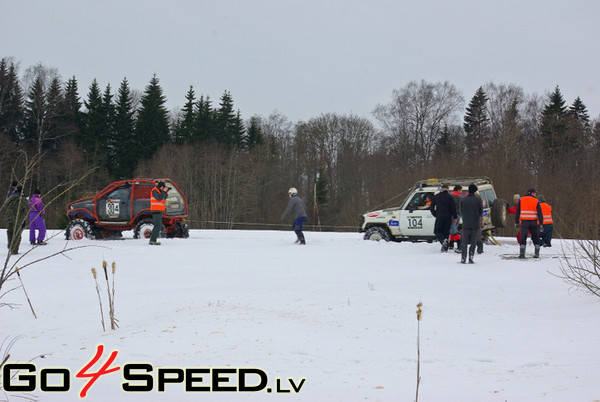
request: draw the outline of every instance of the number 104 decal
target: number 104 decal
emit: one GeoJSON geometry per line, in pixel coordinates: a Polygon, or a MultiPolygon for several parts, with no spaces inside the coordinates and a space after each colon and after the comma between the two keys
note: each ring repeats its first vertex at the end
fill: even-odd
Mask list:
{"type": "Polygon", "coordinates": [[[422,217],[421,217],[415,216],[417,217],[408,217],[408,229],[422,229],[423,227],[423,222],[422,217]]]}

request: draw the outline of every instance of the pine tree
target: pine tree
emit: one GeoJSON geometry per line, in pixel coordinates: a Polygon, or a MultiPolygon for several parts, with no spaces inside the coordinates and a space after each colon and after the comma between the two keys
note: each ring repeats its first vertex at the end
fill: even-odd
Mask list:
{"type": "Polygon", "coordinates": [[[84,103],[87,110],[83,115],[83,125],[80,134],[77,139],[78,144],[81,146],[89,161],[97,165],[101,165],[102,161],[98,157],[99,148],[101,144],[100,141],[103,137],[105,129],[106,120],[100,88],[95,78],[90,86],[87,99],[84,103]]]}
{"type": "Polygon", "coordinates": [[[579,96],[578,96],[573,103],[569,108],[569,114],[582,124],[586,129],[590,124],[590,118],[587,109],[585,105],[579,96]]]}
{"type": "Polygon", "coordinates": [[[138,160],[138,144],[135,137],[135,124],[132,94],[126,77],[122,82],[118,91],[115,109],[115,134],[118,141],[115,145],[115,155],[111,169],[111,173],[118,178],[125,178],[132,177],[138,160]]]}
{"type": "Polygon", "coordinates": [[[119,138],[115,126],[115,106],[113,102],[113,95],[111,92],[111,86],[108,84],[102,96],[102,106],[105,122],[104,128],[100,142],[101,142],[100,152],[103,156],[105,165],[111,174],[115,174],[116,167],[117,149],[119,145],[119,138]]]}
{"type": "Polygon", "coordinates": [[[456,151],[456,147],[454,142],[452,141],[452,137],[447,125],[445,124],[439,139],[437,141],[434,153],[434,157],[437,159],[446,159],[450,157],[456,151]]]}
{"type": "Polygon", "coordinates": [[[22,122],[24,115],[24,96],[17,75],[16,68],[13,63],[9,62],[5,57],[0,60],[0,131],[8,134],[15,143],[19,143],[23,139],[22,126],[22,122]]]}
{"type": "Polygon", "coordinates": [[[26,104],[24,120],[24,139],[29,146],[36,151],[41,147],[42,139],[46,129],[46,101],[42,76],[37,75],[29,91],[25,105],[26,104]]]}
{"type": "Polygon", "coordinates": [[[231,128],[231,136],[233,139],[233,144],[238,147],[243,147],[247,142],[247,136],[245,126],[243,120],[241,116],[241,112],[238,110],[237,112],[231,128]]]}
{"type": "Polygon", "coordinates": [[[215,139],[219,142],[229,146],[242,146],[244,141],[245,130],[239,111],[235,114],[233,104],[233,100],[229,92],[225,91],[221,98],[220,107],[216,112],[215,127],[215,139]]]}
{"type": "Polygon", "coordinates": [[[196,118],[195,105],[195,93],[191,85],[186,97],[186,102],[182,110],[182,114],[173,130],[173,143],[178,144],[189,143],[193,142],[195,127],[196,118]]]}
{"type": "Polygon", "coordinates": [[[464,118],[464,129],[466,134],[465,141],[467,156],[481,155],[485,147],[489,140],[489,119],[487,109],[487,103],[488,99],[482,87],[479,87],[466,110],[467,112],[464,118]]]}
{"type": "Polygon", "coordinates": [[[323,168],[320,168],[315,182],[316,184],[316,200],[318,205],[321,206],[328,204],[329,196],[328,183],[325,177],[324,173],[323,168]]]}
{"type": "Polygon", "coordinates": [[[558,85],[556,86],[554,91],[549,97],[549,104],[545,108],[543,112],[543,116],[556,116],[561,117],[565,115],[566,109],[565,102],[561,92],[558,85]]]}
{"type": "Polygon", "coordinates": [[[61,130],[68,138],[76,138],[80,136],[81,117],[81,106],[82,106],[78,90],[78,83],[74,75],[72,78],[68,80],[65,87],[63,103],[61,109],[62,111],[60,121],[61,119],[61,130]]]}
{"type": "Polygon", "coordinates": [[[260,122],[258,117],[251,117],[249,127],[247,131],[246,144],[249,149],[251,149],[257,145],[260,145],[264,143],[264,140],[261,127],[260,122]]]}
{"type": "Polygon", "coordinates": [[[212,102],[208,96],[205,99],[202,95],[195,105],[195,110],[194,135],[191,142],[207,142],[215,139],[214,130],[215,122],[215,112],[212,107],[212,102]]]}
{"type": "Polygon", "coordinates": [[[158,78],[154,75],[141,98],[141,107],[139,112],[135,130],[139,148],[140,156],[149,160],[160,147],[169,142],[169,128],[168,113],[165,107],[166,99],[160,86],[158,78]]]}
{"type": "Polygon", "coordinates": [[[46,132],[41,140],[43,143],[39,144],[39,151],[41,152],[42,148],[49,148],[56,150],[58,147],[62,138],[65,134],[61,129],[61,119],[63,115],[63,111],[64,97],[62,91],[62,84],[58,78],[59,77],[54,77],[51,82],[46,95],[46,103],[47,107],[45,119],[46,128],[46,132]]]}
{"type": "Polygon", "coordinates": [[[553,163],[560,155],[573,149],[575,144],[567,132],[567,109],[562,94],[558,86],[549,98],[549,102],[542,112],[542,118],[540,130],[541,136],[546,157],[548,161],[553,163]]]}

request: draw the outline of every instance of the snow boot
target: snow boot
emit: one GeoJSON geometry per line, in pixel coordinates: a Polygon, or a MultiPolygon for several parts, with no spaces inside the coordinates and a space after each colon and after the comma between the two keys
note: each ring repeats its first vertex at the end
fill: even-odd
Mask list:
{"type": "Polygon", "coordinates": [[[299,244],[301,245],[305,245],[306,244],[304,235],[302,232],[298,234],[299,240],[300,240],[299,244]]]}
{"type": "Polygon", "coordinates": [[[461,263],[466,263],[467,257],[467,248],[468,247],[464,246],[461,251],[461,263]]]}
{"type": "Polygon", "coordinates": [[[443,243],[442,244],[441,251],[443,252],[447,252],[448,250],[449,245],[448,240],[449,239],[444,239],[443,243]]]}
{"type": "Polygon", "coordinates": [[[448,245],[448,249],[450,250],[454,249],[454,243],[455,243],[454,241],[450,241],[448,245]]]}
{"type": "Polygon", "coordinates": [[[472,245],[469,250],[469,263],[472,264],[474,263],[474,259],[475,249],[472,245]]]}
{"type": "Polygon", "coordinates": [[[538,244],[539,245],[535,245],[534,259],[535,258],[540,258],[540,245],[538,244]]]}
{"type": "Polygon", "coordinates": [[[525,259],[525,255],[526,245],[520,245],[520,251],[519,258],[523,259],[524,257],[525,259]]]}
{"type": "Polygon", "coordinates": [[[149,244],[152,245],[161,245],[161,243],[157,241],[149,241],[149,244]]]}

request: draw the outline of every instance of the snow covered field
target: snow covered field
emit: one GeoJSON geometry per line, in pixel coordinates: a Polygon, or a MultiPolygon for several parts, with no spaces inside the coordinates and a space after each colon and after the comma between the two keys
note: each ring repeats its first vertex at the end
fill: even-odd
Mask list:
{"type": "MultiPolygon", "coordinates": [[[[90,245],[26,268],[20,273],[38,318],[34,319],[21,288],[4,296],[0,302],[19,303],[18,309],[0,308],[0,341],[4,341],[2,353],[6,353],[9,340],[22,335],[10,348],[10,362],[35,360],[37,390],[32,394],[42,401],[76,401],[87,380],[75,376],[95,355],[97,345],[104,345],[103,357],[88,372],[96,372],[114,350],[119,352],[111,366],[121,370],[100,377],[87,392],[88,401],[411,401],[415,399],[417,359],[417,303],[422,302],[421,341],[421,378],[419,401],[592,401],[600,399],[600,299],[575,290],[551,273],[559,273],[561,242],[555,239],[553,248],[543,248],[541,260],[505,260],[499,255],[519,252],[515,239],[499,239],[503,246],[486,246],[484,255],[475,255],[475,264],[459,264],[458,253],[441,254],[437,244],[366,242],[359,233],[306,233],[308,246],[295,246],[293,232],[192,230],[189,239],[162,239],[162,247],[153,247],[125,232],[126,240],[66,242],[61,234],[26,255],[18,265],[74,245],[90,245]],[[116,262],[115,287],[115,311],[120,328],[103,332],[92,267],[101,270],[102,261],[116,262]],[[151,365],[152,392],[123,392],[121,383],[142,386],[149,382],[125,379],[125,367],[136,368],[136,362],[151,365]],[[69,368],[70,392],[40,392],[41,377],[47,378],[50,386],[61,386],[61,374],[41,375],[43,368],[69,368]],[[213,392],[185,392],[186,383],[166,383],[164,392],[157,391],[160,375],[175,381],[184,368],[199,368],[187,371],[188,387],[210,387],[213,392]],[[260,392],[215,392],[221,387],[237,387],[240,377],[260,392]],[[267,383],[261,384],[260,372],[268,375],[267,383]],[[235,369],[255,368],[243,375],[235,369]]],[[[108,328],[106,283],[102,272],[98,281],[108,328]]],[[[19,400],[20,393],[0,393],[0,399],[19,400]]],[[[20,256],[31,247],[24,232],[20,256]]],[[[0,230],[0,247],[6,251],[6,233],[0,230]]]]}

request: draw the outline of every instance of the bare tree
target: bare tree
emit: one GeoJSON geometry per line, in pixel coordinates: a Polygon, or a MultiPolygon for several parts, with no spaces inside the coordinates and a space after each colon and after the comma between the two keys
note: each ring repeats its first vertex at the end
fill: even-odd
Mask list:
{"type": "Polygon", "coordinates": [[[402,156],[414,165],[431,160],[436,144],[441,136],[445,125],[458,124],[464,103],[464,98],[454,85],[447,82],[433,84],[422,80],[419,84],[414,80],[399,90],[393,90],[392,101],[389,105],[378,105],[374,112],[378,121],[382,124],[384,132],[393,139],[393,145],[398,149],[402,150],[402,156]]]}
{"type": "Polygon", "coordinates": [[[597,240],[573,240],[570,246],[563,252],[563,256],[560,267],[561,271],[560,277],[568,283],[579,289],[582,289],[596,296],[600,297],[600,246],[597,240]]]}

